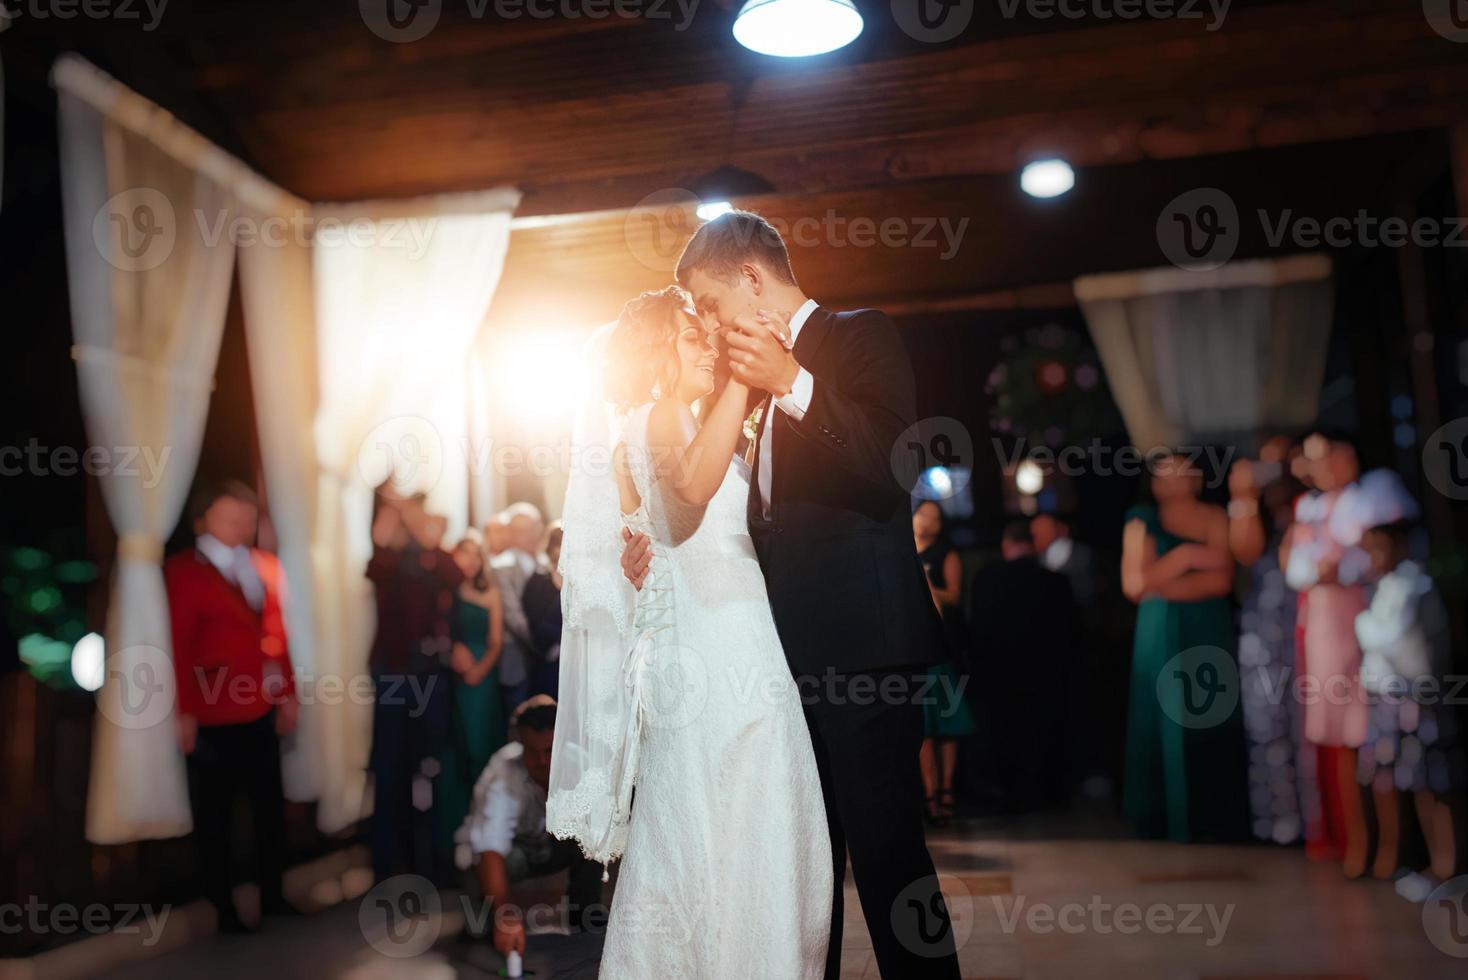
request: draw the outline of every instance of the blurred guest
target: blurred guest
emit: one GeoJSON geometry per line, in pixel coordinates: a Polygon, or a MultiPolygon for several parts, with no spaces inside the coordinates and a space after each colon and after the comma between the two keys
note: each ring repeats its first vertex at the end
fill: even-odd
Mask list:
{"type": "Polygon", "coordinates": [[[1040,561],[1046,568],[1064,575],[1070,584],[1072,597],[1088,618],[1097,605],[1099,590],[1098,572],[1093,551],[1090,546],[1073,538],[1069,523],[1052,514],[1040,514],[1031,519],[1030,532],[1040,561]]]}
{"type": "Polygon", "coordinates": [[[432,796],[430,780],[441,768],[440,757],[447,739],[450,712],[449,667],[452,647],[450,617],[454,595],[466,577],[451,555],[440,547],[445,525],[442,519],[426,513],[421,498],[401,500],[378,494],[372,532],[374,551],[365,573],[376,589],[377,630],[369,660],[376,691],[370,765],[374,782],[374,805],[370,837],[375,875],[379,881],[406,871],[438,876],[447,862],[446,840],[425,815],[432,796]]]}
{"type": "Polygon", "coordinates": [[[1242,703],[1248,753],[1248,774],[1252,832],[1257,839],[1283,844],[1298,842],[1304,837],[1307,803],[1313,790],[1313,760],[1304,761],[1303,718],[1294,691],[1296,656],[1295,641],[1297,597],[1286,581],[1278,560],[1278,547],[1292,521],[1295,501],[1303,489],[1286,468],[1292,440],[1282,436],[1265,441],[1258,460],[1240,460],[1229,470],[1229,544],[1235,560],[1249,570],[1250,582],[1240,618],[1239,660],[1242,703]]]}
{"type": "Polygon", "coordinates": [[[998,785],[1001,808],[1014,813],[1062,804],[1069,788],[1067,774],[1072,768],[1065,757],[1069,744],[1065,699],[1077,627],[1077,615],[1066,578],[1039,564],[1026,520],[1016,519],[1005,526],[1001,539],[1002,560],[979,570],[971,586],[971,658],[982,733],[980,754],[988,758],[989,782],[998,785]]]}
{"type": "Polygon", "coordinates": [[[467,869],[472,861],[480,888],[490,905],[493,945],[503,956],[513,950],[525,954],[526,940],[522,901],[517,901],[513,885],[566,870],[567,874],[568,929],[597,928],[605,924],[605,910],[601,905],[603,868],[585,857],[575,840],[558,840],[547,833],[545,813],[557,704],[542,694],[517,707],[512,720],[518,738],[495,753],[477,781],[469,815],[458,836],[461,866],[467,869]]]}
{"type": "MultiPolygon", "coordinates": [[[[1367,737],[1359,751],[1358,778],[1373,795],[1377,851],[1372,873],[1379,879],[1397,879],[1397,892],[1414,901],[1424,901],[1436,885],[1456,873],[1458,861],[1457,835],[1461,817],[1464,765],[1454,706],[1444,700],[1444,682],[1451,669],[1452,650],[1446,605],[1423,565],[1409,558],[1407,520],[1401,520],[1365,531],[1363,544],[1378,580],[1370,607],[1356,617],[1355,628],[1363,654],[1361,680],[1372,701],[1367,737]],[[1401,794],[1412,793],[1417,821],[1429,848],[1431,877],[1406,871],[1402,857],[1401,794]]],[[[1405,516],[1415,514],[1415,504],[1400,490],[1398,510],[1405,516]]]]}
{"type": "Polygon", "coordinates": [[[252,547],[258,525],[254,492],[238,481],[201,483],[192,501],[196,547],[170,557],[164,566],[177,686],[178,743],[187,758],[190,798],[206,896],[216,909],[220,932],[248,932],[232,903],[231,861],[232,821],[236,794],[243,794],[250,804],[255,864],[264,915],[288,912],[281,895],[284,832],[280,740],[296,728],[297,708],[284,619],[284,579],[276,557],[252,547]]]}
{"type": "Polygon", "coordinates": [[[944,516],[937,502],[925,499],[915,508],[912,519],[916,549],[927,576],[930,592],[941,617],[950,661],[928,670],[928,690],[924,707],[925,737],[920,749],[921,770],[927,797],[927,812],[930,822],[945,823],[955,814],[954,778],[960,739],[975,734],[973,715],[959,685],[967,639],[961,608],[962,565],[960,557],[944,533],[944,516]]]}
{"type": "Polygon", "coordinates": [[[1342,540],[1339,523],[1333,526],[1335,511],[1350,493],[1360,475],[1359,457],[1352,442],[1343,436],[1312,433],[1303,444],[1314,494],[1298,499],[1294,522],[1281,542],[1280,559],[1288,584],[1304,595],[1299,614],[1303,622],[1297,673],[1303,694],[1305,737],[1317,750],[1316,772],[1322,799],[1322,811],[1312,827],[1307,825],[1308,854],[1344,861],[1345,873],[1354,878],[1367,872],[1369,845],[1363,801],[1355,779],[1357,750],[1365,739],[1368,717],[1367,703],[1359,688],[1360,651],[1354,630],[1355,618],[1367,606],[1363,586],[1370,563],[1357,540],[1342,540]]]}
{"type": "Polygon", "coordinates": [[[442,824],[447,824],[450,834],[463,823],[473,786],[492,754],[506,743],[508,727],[498,680],[498,662],[502,648],[503,614],[499,590],[488,573],[482,547],[476,537],[464,537],[452,551],[454,561],[466,578],[454,594],[451,618],[453,697],[451,736],[443,758],[435,800],[442,824]]]}
{"type": "Polygon", "coordinates": [[[525,586],[540,568],[537,555],[544,528],[544,521],[538,509],[532,504],[521,502],[512,505],[490,522],[491,528],[497,523],[504,526],[505,549],[491,561],[491,570],[500,590],[504,615],[504,647],[500,663],[500,684],[507,713],[528,698],[532,678],[541,660],[523,605],[525,586]]]}
{"type": "Polygon", "coordinates": [[[1122,578],[1125,594],[1138,605],[1133,657],[1123,807],[1143,837],[1184,841],[1241,839],[1248,834],[1244,735],[1236,688],[1235,635],[1228,598],[1233,588],[1233,561],[1228,549],[1228,518],[1223,508],[1201,502],[1202,475],[1189,458],[1179,454],[1157,462],[1150,477],[1151,501],[1128,510],[1123,542],[1122,578]]]}
{"type": "Polygon", "coordinates": [[[535,575],[527,582],[522,601],[532,639],[538,649],[543,652],[540,664],[532,680],[532,693],[548,695],[554,699],[558,694],[559,656],[562,626],[561,597],[562,580],[559,568],[559,559],[563,530],[559,521],[552,523],[547,533],[544,549],[544,560],[535,575]]]}
{"type": "Polygon", "coordinates": [[[510,543],[509,514],[503,511],[492,516],[485,526],[484,531],[484,539],[486,558],[491,561],[504,552],[510,543]]]}
{"type": "Polygon", "coordinates": [[[1110,798],[1115,789],[1117,738],[1125,724],[1115,711],[1117,699],[1110,701],[1100,693],[1106,690],[1120,691],[1113,648],[1106,641],[1108,635],[1102,604],[1102,581],[1092,547],[1073,538],[1069,523],[1054,514],[1042,513],[1030,519],[1029,530],[1041,565],[1066,577],[1078,612],[1076,642],[1071,657],[1071,670],[1065,704],[1074,731],[1088,733],[1073,758],[1073,780],[1085,780],[1088,795],[1110,798]]]}

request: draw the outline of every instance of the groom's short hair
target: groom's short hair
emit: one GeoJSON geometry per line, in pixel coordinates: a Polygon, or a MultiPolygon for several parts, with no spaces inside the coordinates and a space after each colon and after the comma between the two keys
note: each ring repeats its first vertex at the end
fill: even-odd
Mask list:
{"type": "Polygon", "coordinates": [[[731,280],[744,262],[757,262],[783,283],[792,285],[796,283],[787,247],[778,230],[765,218],[752,212],[732,210],[702,225],[695,233],[682,252],[675,273],[678,283],[688,289],[688,277],[695,271],[701,271],[723,281],[731,280]]]}

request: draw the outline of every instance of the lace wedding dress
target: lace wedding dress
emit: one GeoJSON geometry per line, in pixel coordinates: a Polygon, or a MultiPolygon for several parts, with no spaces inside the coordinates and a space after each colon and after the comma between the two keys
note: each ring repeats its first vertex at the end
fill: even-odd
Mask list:
{"type": "Polygon", "coordinates": [[[785,661],[746,521],[749,466],[735,458],[713,500],[702,509],[681,503],[666,482],[652,480],[645,432],[651,404],[632,411],[621,433],[642,506],[623,520],[652,539],[652,565],[633,612],[621,675],[635,707],[635,790],[599,975],[605,980],[714,980],[718,978],[818,978],[823,973],[831,915],[832,861],[821,787],[796,685],[785,661]]]}

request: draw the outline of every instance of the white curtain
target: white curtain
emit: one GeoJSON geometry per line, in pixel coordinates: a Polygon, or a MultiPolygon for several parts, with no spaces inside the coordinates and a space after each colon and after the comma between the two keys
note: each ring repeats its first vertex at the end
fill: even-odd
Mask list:
{"type": "Polygon", "coordinates": [[[106,632],[107,668],[94,730],[87,818],[87,838],[99,844],[182,835],[191,829],[183,761],[175,739],[168,611],[160,564],[163,542],[178,520],[196,468],[228,298],[235,252],[227,237],[210,245],[198,232],[192,215],[228,211],[230,193],[154,137],[173,123],[164,113],[139,112],[136,105],[98,105],[117,97],[76,65],[60,65],[57,70],[67,267],[80,396],[90,444],[105,447],[134,447],[163,461],[155,479],[149,468],[119,467],[98,482],[119,543],[106,632]]]}
{"type": "MultiPolygon", "coordinates": [[[[275,525],[279,554],[287,585],[286,617],[292,663],[305,696],[296,731],[283,748],[283,782],[287,798],[299,801],[316,799],[337,775],[312,695],[313,680],[321,671],[317,618],[317,576],[312,544],[316,520],[316,452],[310,420],[316,411],[316,370],[311,250],[305,241],[281,239],[271,244],[257,238],[239,248],[239,278],[267,508],[275,525]]],[[[264,222],[309,208],[306,204],[276,197],[241,209],[253,221],[264,222]]]]}
{"type": "Polygon", "coordinates": [[[395,202],[316,206],[277,189],[159,108],[75,56],[59,58],[52,79],[60,94],[68,267],[83,408],[92,444],[142,447],[167,462],[158,486],[116,476],[102,481],[106,503],[119,538],[118,575],[110,605],[108,678],[99,698],[88,812],[88,837],[103,844],[176,835],[191,829],[183,765],[174,737],[168,618],[159,560],[195,472],[236,251],[221,219],[242,218],[249,233],[238,249],[241,291],[267,500],[288,585],[286,615],[303,704],[297,733],[284,745],[284,778],[290,799],[319,799],[318,825],[331,833],[364,815],[365,762],[370,744],[370,699],[359,698],[374,621],[364,569],[369,552],[370,485],[389,472],[400,492],[426,491],[432,507],[449,518],[449,537],[462,533],[469,517],[469,351],[499,280],[518,192],[506,190],[395,202]],[[127,683],[166,685],[141,713],[124,707],[127,683]]]}
{"type": "MultiPolygon", "coordinates": [[[[319,579],[320,667],[353,681],[363,676],[375,622],[371,589],[363,574],[371,553],[370,520],[373,485],[388,478],[399,493],[425,492],[431,509],[448,517],[448,541],[462,534],[468,522],[470,457],[467,424],[470,351],[496,288],[507,250],[511,216],[520,195],[502,189],[481,194],[317,208],[314,271],[319,401],[314,430],[320,477],[315,545],[319,579]]],[[[348,699],[322,721],[332,772],[356,774],[353,779],[322,793],[318,819],[325,830],[351,823],[364,813],[362,773],[370,744],[370,707],[348,699]]]]}
{"type": "Polygon", "coordinates": [[[1315,418],[1326,357],[1333,302],[1330,262],[1324,256],[1306,255],[1277,260],[1234,263],[1210,272],[1171,269],[1083,277],[1075,281],[1075,290],[1133,444],[1145,450],[1202,442],[1265,430],[1303,428],[1315,418]]]}

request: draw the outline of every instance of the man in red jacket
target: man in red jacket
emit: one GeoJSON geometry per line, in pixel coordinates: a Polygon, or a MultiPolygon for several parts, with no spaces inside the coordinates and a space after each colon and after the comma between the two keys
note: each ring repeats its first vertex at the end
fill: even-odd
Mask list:
{"type": "Polygon", "coordinates": [[[297,706],[283,614],[284,580],[276,557],[252,547],[258,523],[254,492],[237,480],[200,485],[190,505],[197,537],[195,547],[172,556],[163,567],[170,609],[177,692],[178,741],[187,758],[191,802],[207,897],[217,908],[221,932],[252,931],[240,919],[231,900],[230,856],[231,818],[236,791],[243,791],[250,801],[262,915],[289,913],[281,898],[284,822],[279,739],[295,730],[297,706]]]}

